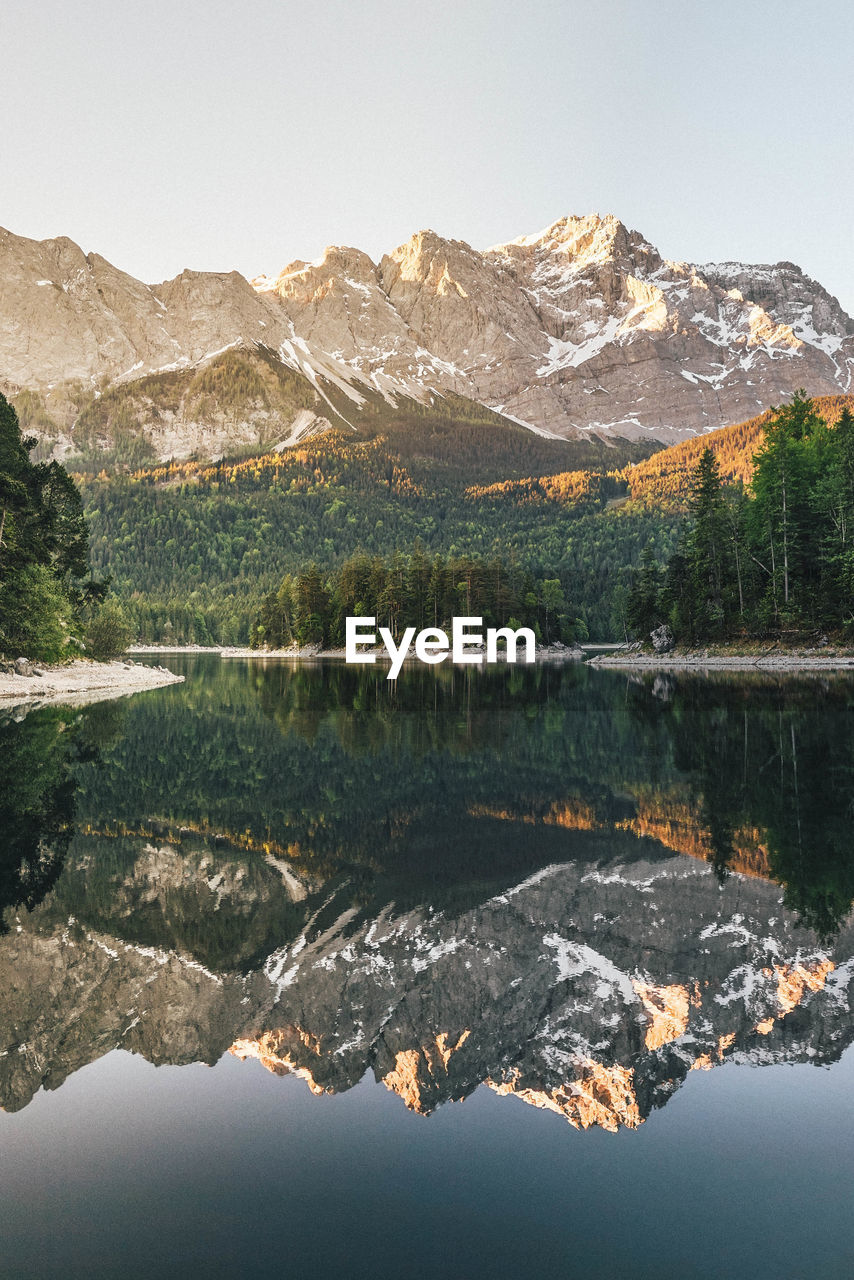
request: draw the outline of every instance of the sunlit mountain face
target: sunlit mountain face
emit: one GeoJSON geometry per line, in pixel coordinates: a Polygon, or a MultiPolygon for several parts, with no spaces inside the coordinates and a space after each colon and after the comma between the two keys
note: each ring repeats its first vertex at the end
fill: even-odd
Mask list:
{"type": "Polygon", "coordinates": [[[672,442],[753,417],[805,387],[812,396],[849,392],[854,361],[854,323],[831,293],[794,264],[688,263],[673,260],[613,215],[562,216],[541,231],[483,250],[423,229],[376,262],[355,247],[331,246],[314,262],[297,261],[249,281],[238,273],[185,271],[160,285],[143,283],[65,237],[37,242],[0,229],[0,381],[43,444],[56,457],[92,455],[110,467],[179,457],[204,459],[294,443],[335,426],[372,433],[378,422],[449,415],[464,421],[478,409],[497,435],[512,427],[557,440],[587,436],[672,442]]]}
{"type": "Polygon", "coordinates": [[[854,867],[849,832],[854,793],[854,683],[848,680],[637,679],[579,666],[470,672],[406,669],[395,687],[365,668],[181,659],[187,683],[121,703],[7,715],[0,728],[3,934],[0,938],[0,1104],[14,1112],[118,1047],[158,1064],[257,1060],[276,1075],[296,1074],[317,1094],[345,1093],[369,1074],[423,1116],[484,1086],[558,1115],[577,1128],[638,1129],[696,1072],[724,1064],[835,1063],[852,1038],[849,987],[854,959],[854,867]]]}

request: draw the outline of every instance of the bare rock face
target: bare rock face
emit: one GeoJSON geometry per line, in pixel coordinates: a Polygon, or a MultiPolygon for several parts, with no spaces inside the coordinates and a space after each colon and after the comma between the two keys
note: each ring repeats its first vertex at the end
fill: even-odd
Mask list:
{"type": "Polygon", "coordinates": [[[0,311],[2,327],[0,366],[4,380],[19,386],[41,388],[60,381],[94,381],[104,375],[113,379],[139,362],[164,363],[180,354],[163,325],[160,307],[148,287],[112,267],[97,255],[85,256],[80,248],[66,237],[36,243],[0,230],[0,311]]]}
{"type": "Polygon", "coordinates": [[[654,651],[658,654],[663,654],[669,652],[673,649],[675,641],[673,634],[670,628],[667,624],[662,624],[650,633],[650,638],[654,651]]]}
{"type": "Polygon", "coordinates": [[[830,355],[840,350],[846,338],[854,334],[854,322],[842,310],[838,301],[819,284],[808,277],[793,263],[782,262],[775,265],[760,265],[748,267],[738,263],[707,264],[700,268],[705,278],[728,292],[735,290],[750,298],[781,323],[789,325],[797,337],[805,342],[818,346],[830,355]]]}
{"type": "Polygon", "coordinates": [[[370,258],[359,249],[331,246],[317,262],[292,262],[273,280],[259,276],[252,284],[286,318],[291,332],[279,351],[283,358],[345,390],[357,409],[360,397],[359,386],[385,394],[396,391],[424,399],[429,387],[441,385],[442,370],[432,369],[430,379],[422,378],[424,360],[430,361],[429,352],[419,350],[418,339],[396,310],[382,286],[378,270],[370,258]]]}
{"type": "MultiPolygon", "coordinates": [[[[321,401],[332,386],[345,396],[351,423],[370,395],[422,399],[450,391],[482,403],[540,433],[569,438],[586,431],[670,442],[753,416],[803,386],[812,395],[849,391],[854,360],[854,323],[831,294],[791,263],[754,266],[731,262],[699,266],[671,261],[613,216],[563,217],[541,232],[482,251],[424,230],[376,264],[357,248],[331,247],[315,263],[293,262],[275,277],[184,271],[172,281],[149,287],[63,238],[38,243],[0,230],[0,384],[6,391],[34,390],[70,425],[87,391],[206,364],[226,349],[264,350],[314,385],[321,401]]],[[[319,403],[315,421],[342,411],[319,403]]],[[[291,423],[281,422],[280,436],[287,439],[291,423]]],[[[180,437],[169,446],[180,455],[180,437]]]]}

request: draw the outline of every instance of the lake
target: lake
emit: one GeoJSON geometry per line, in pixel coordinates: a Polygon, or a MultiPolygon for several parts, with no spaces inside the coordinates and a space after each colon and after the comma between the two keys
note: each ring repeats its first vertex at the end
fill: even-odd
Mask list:
{"type": "Polygon", "coordinates": [[[850,983],[854,964],[854,678],[629,675],[575,665],[483,670],[408,667],[393,685],[381,669],[203,657],[165,658],[187,683],[87,708],[0,712],[0,1222],[0,1273],[18,1278],[270,1274],[328,1277],[674,1277],[847,1277],[854,1273],[854,1057],[850,983]]]}

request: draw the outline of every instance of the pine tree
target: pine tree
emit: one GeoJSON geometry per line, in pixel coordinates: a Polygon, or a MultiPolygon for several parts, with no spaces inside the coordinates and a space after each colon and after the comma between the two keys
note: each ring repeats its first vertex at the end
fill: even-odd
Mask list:
{"type": "Polygon", "coordinates": [[[721,637],[727,634],[731,614],[730,597],[733,574],[729,524],[717,460],[713,450],[707,447],[703,452],[693,475],[689,508],[692,522],[686,541],[685,553],[689,569],[692,599],[691,611],[695,630],[706,636],[721,637]]]}
{"type": "Polygon", "coordinates": [[[299,644],[304,645],[316,644],[321,646],[326,642],[329,623],[330,605],[329,596],[317,565],[313,564],[297,577],[296,592],[296,633],[299,644]]]}
{"type": "Polygon", "coordinates": [[[647,545],[642,552],[640,568],[636,573],[630,590],[626,607],[626,615],[628,626],[636,636],[646,639],[663,621],[661,601],[662,571],[655,559],[651,548],[647,545]]]}
{"type": "Polygon", "coordinates": [[[81,579],[87,571],[87,535],[79,493],[65,470],[57,462],[33,464],[28,455],[36,440],[22,437],[18,417],[12,405],[0,393],[0,651],[21,653],[50,660],[61,656],[83,594],[73,579],[81,579]]]}
{"type": "Polygon", "coordinates": [[[775,410],[765,427],[763,446],[754,458],[754,473],[751,488],[755,500],[751,512],[755,558],[766,577],[766,601],[775,621],[792,621],[807,615],[812,603],[811,590],[817,564],[816,531],[811,518],[810,497],[817,451],[813,444],[816,434],[825,430],[825,424],[803,392],[797,392],[790,405],[775,410]]]}

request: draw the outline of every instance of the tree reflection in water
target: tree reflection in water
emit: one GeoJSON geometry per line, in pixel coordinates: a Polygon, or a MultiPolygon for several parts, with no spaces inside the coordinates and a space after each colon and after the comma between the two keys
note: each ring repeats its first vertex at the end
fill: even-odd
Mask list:
{"type": "Polygon", "coordinates": [[[187,684],[83,711],[41,710],[0,727],[4,914],[29,909],[0,947],[0,978],[10,1039],[0,1049],[0,1093],[5,1107],[20,1108],[40,1089],[119,1043],[157,1062],[215,1061],[230,1047],[279,1071],[300,1070],[320,1089],[349,1089],[369,1068],[416,1109],[425,1110],[487,1082],[581,1124],[636,1125],[671,1096],[691,1070],[740,1056],[749,1061],[834,1061],[852,1036],[842,986],[854,945],[843,925],[854,895],[854,861],[848,836],[854,793],[854,685],[851,681],[624,677],[576,666],[476,673],[413,668],[391,686],[380,669],[355,671],[339,664],[227,663],[203,659],[187,662],[187,684]]]}

